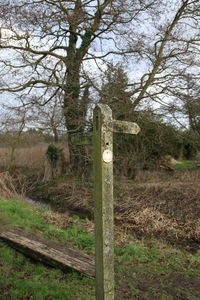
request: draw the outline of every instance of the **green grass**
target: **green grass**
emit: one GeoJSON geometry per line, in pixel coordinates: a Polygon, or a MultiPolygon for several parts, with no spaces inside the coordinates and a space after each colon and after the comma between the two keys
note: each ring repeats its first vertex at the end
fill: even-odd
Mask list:
{"type": "Polygon", "coordinates": [[[58,270],[49,268],[39,263],[34,263],[20,254],[9,248],[1,242],[0,245],[0,262],[4,262],[3,265],[1,263],[0,282],[1,290],[0,299],[5,300],[9,300],[32,299],[37,300],[52,299],[68,300],[77,299],[81,299],[85,300],[94,299],[94,280],[81,276],[74,272],[65,274],[58,270]]]}
{"type": "Polygon", "coordinates": [[[200,277],[200,251],[195,254],[191,254],[185,251],[181,251],[177,249],[172,248],[168,246],[168,247],[161,249],[153,247],[148,247],[137,245],[129,245],[123,249],[117,246],[115,248],[115,253],[117,257],[119,263],[124,262],[124,266],[125,268],[129,267],[130,262],[134,262],[135,266],[137,266],[140,271],[143,269],[144,273],[146,272],[148,268],[155,271],[157,273],[169,273],[174,271],[180,274],[188,274],[200,277]]]}
{"type": "MultiPolygon", "coordinates": [[[[149,240],[145,239],[123,247],[115,245],[116,296],[115,300],[130,299],[159,299],[186,299],[197,300],[200,293],[200,251],[195,254],[192,254],[169,246],[156,240],[149,240]]],[[[0,275],[0,300],[20,300],[33,299],[31,300],[68,299],[72,300],[79,299],[86,300],[95,299],[94,280],[82,276],[75,272],[64,274],[60,270],[54,269],[33,261],[8,247],[4,243],[0,242],[0,266],[1,270],[0,275]]],[[[45,209],[40,208],[36,210],[29,204],[22,201],[6,200],[0,199],[0,224],[2,228],[18,227],[62,244],[81,249],[90,253],[94,253],[94,237],[85,230],[83,225],[88,222],[77,217],[73,217],[70,225],[65,229],[61,229],[49,224],[44,217],[45,209]]]]}
{"type": "MultiPolygon", "coordinates": [[[[193,254],[166,246],[163,248],[156,248],[156,241],[154,246],[148,247],[144,245],[130,245],[122,249],[119,247],[115,247],[116,259],[117,264],[115,268],[116,274],[116,285],[119,291],[125,287],[126,287],[126,297],[123,299],[159,299],[184,299],[195,300],[199,299],[200,291],[200,252],[193,254]]],[[[117,300],[121,300],[122,296],[120,292],[115,299],[117,300]]]]}
{"type": "MultiPolygon", "coordinates": [[[[39,300],[48,299],[64,299],[68,300],[77,299],[94,299],[94,280],[82,276],[75,272],[72,272],[65,274],[58,270],[51,268],[50,269],[39,263],[34,262],[8,247],[4,244],[0,242],[0,264],[1,268],[0,277],[0,284],[1,290],[0,299],[4,300],[10,299],[14,300],[27,299],[39,300]]],[[[41,208],[37,212],[34,212],[30,205],[22,201],[6,200],[0,199],[0,219],[5,228],[15,227],[19,227],[29,232],[32,232],[49,239],[65,244],[87,250],[90,252],[94,250],[94,237],[90,235],[82,228],[75,224],[64,230],[58,228],[51,225],[46,222],[43,216],[45,210],[41,208]]]]}
{"type": "Polygon", "coordinates": [[[195,169],[200,167],[200,163],[195,163],[194,161],[188,160],[183,160],[181,161],[175,165],[174,166],[175,169],[180,170],[186,170],[195,169]]]}
{"type": "Polygon", "coordinates": [[[69,242],[74,246],[91,251],[94,249],[94,237],[86,232],[86,230],[75,224],[71,226],[64,230],[48,224],[44,218],[43,213],[46,210],[43,208],[38,208],[36,214],[31,208],[31,206],[27,203],[22,201],[8,200],[4,200],[0,199],[0,216],[4,218],[5,223],[9,223],[9,227],[19,227],[29,232],[37,233],[46,238],[56,241],[64,243],[69,242]]]}

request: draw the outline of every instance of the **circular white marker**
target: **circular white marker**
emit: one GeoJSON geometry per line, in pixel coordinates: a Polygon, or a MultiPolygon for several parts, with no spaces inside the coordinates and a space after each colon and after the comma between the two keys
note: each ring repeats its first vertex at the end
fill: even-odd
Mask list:
{"type": "Polygon", "coordinates": [[[113,157],[113,155],[111,151],[109,150],[105,150],[103,153],[103,161],[107,163],[111,162],[113,157]]]}

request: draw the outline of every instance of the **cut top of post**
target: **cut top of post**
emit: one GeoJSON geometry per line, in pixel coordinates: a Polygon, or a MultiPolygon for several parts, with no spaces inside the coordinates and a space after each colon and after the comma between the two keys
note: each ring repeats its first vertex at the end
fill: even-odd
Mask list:
{"type": "Polygon", "coordinates": [[[137,123],[125,121],[117,120],[113,120],[112,117],[112,111],[108,105],[103,104],[99,104],[95,107],[94,112],[94,114],[96,119],[94,122],[94,126],[97,131],[100,130],[99,121],[99,115],[102,119],[102,130],[108,132],[108,131],[118,133],[133,134],[137,135],[140,131],[140,128],[137,123]]]}

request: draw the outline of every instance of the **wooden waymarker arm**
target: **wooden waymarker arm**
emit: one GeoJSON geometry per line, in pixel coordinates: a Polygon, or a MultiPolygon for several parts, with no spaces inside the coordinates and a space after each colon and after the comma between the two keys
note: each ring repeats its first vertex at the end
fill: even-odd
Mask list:
{"type": "Polygon", "coordinates": [[[136,135],[140,132],[140,128],[137,123],[125,121],[113,120],[111,126],[113,132],[119,133],[136,134],[136,135]]]}

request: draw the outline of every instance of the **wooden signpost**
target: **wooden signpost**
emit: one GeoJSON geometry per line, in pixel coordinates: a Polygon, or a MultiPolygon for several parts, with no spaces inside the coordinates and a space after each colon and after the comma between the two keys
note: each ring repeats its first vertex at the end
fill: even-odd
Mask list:
{"type": "Polygon", "coordinates": [[[93,119],[93,142],[94,150],[93,148],[94,156],[94,187],[95,209],[95,258],[96,280],[96,300],[114,300],[114,243],[113,220],[113,132],[127,133],[132,134],[138,134],[140,130],[139,126],[135,123],[123,121],[117,121],[112,119],[112,112],[108,105],[103,104],[99,104],[94,108],[93,119]]]}

